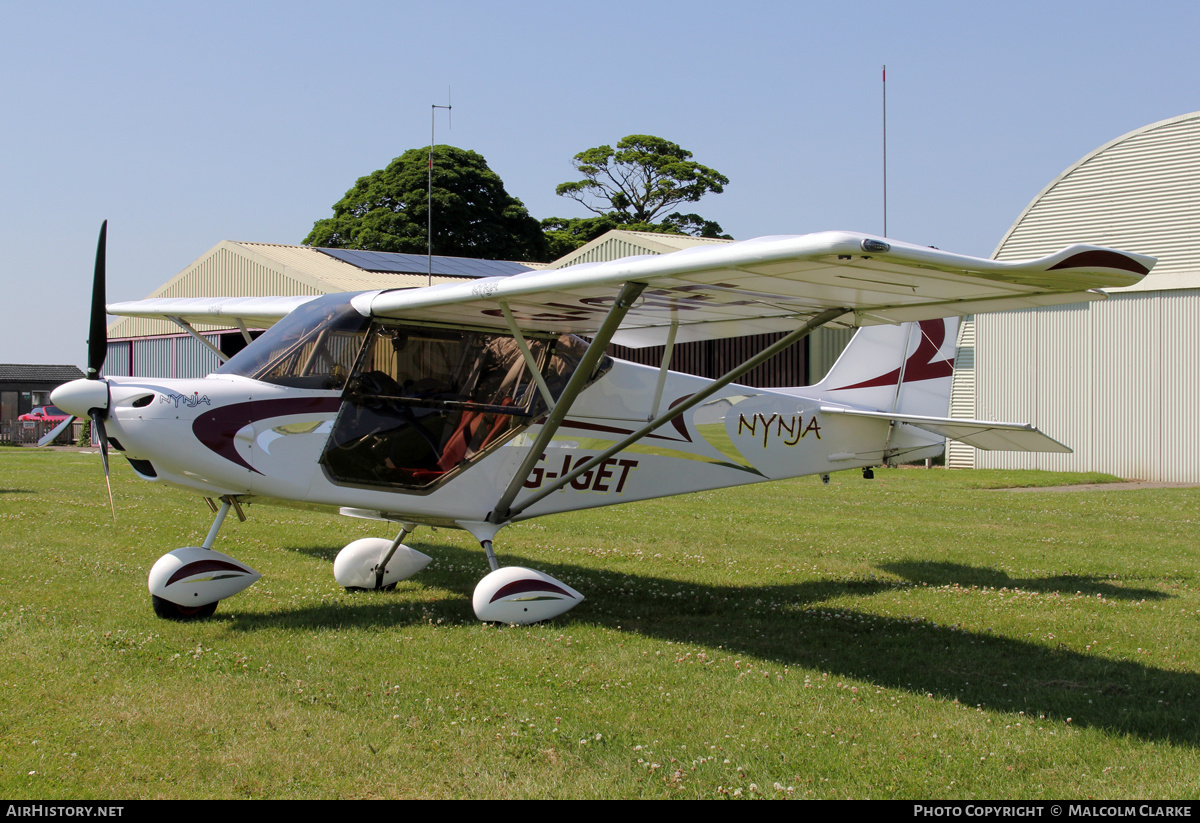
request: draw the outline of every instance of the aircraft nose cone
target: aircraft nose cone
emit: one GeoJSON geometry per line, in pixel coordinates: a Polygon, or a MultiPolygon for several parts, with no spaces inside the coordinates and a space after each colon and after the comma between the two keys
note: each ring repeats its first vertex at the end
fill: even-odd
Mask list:
{"type": "Polygon", "coordinates": [[[106,410],[108,406],[108,384],[103,380],[78,379],[59,386],[51,392],[51,402],[60,409],[74,416],[85,418],[89,416],[92,409],[106,410]]]}

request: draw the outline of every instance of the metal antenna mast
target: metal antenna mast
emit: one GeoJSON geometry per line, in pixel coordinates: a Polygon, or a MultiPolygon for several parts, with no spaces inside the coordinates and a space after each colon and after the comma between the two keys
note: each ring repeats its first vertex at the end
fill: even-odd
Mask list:
{"type": "Polygon", "coordinates": [[[887,238],[887,164],[886,141],[886,65],[882,66],[882,133],[883,137],[882,141],[883,145],[883,236],[887,238]]]}
{"type": "MultiPolygon", "coordinates": [[[[452,109],[449,88],[448,89],[448,104],[444,106],[433,104],[431,108],[431,138],[428,157],[427,211],[427,258],[428,266],[427,285],[432,285],[432,183],[433,151],[435,139],[434,132],[437,109],[446,109],[449,117],[453,118],[450,113],[452,109]]],[[[452,128],[452,118],[448,127],[452,128]]]]}

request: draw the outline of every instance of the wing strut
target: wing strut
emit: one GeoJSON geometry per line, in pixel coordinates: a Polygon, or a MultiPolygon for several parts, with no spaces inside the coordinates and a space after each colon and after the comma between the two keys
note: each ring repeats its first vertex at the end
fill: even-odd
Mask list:
{"type": "Polygon", "coordinates": [[[612,337],[637,298],[646,287],[645,283],[627,282],[622,288],[559,398],[550,410],[538,436],[522,463],[488,517],[490,523],[502,523],[511,518],[508,512],[510,506],[579,394],[588,383],[612,337]]]}
{"type": "MultiPolygon", "coordinates": [[[[564,487],[574,479],[681,414],[702,402],[749,371],[813,332],[813,331],[847,313],[849,309],[839,307],[822,312],[791,333],[747,360],[711,383],[707,387],[648,423],[643,427],[560,478],[553,485],[546,486],[514,508],[506,511],[498,507],[496,511],[504,511],[504,519],[511,519],[542,499],[564,487]]],[[[549,438],[543,439],[539,436],[538,445],[530,454],[535,458],[527,467],[523,466],[524,473],[515,478],[523,484],[549,438]]]]}
{"type": "Polygon", "coordinates": [[[497,301],[522,356],[542,395],[548,409],[552,409],[555,405],[555,400],[547,385],[536,360],[531,353],[527,342],[522,334],[510,309],[505,301],[497,301]]]}
{"type": "Polygon", "coordinates": [[[677,319],[669,328],[667,339],[665,345],[654,396],[648,420],[652,419],[657,416],[673,352],[675,340],[679,325],[677,319]]]}
{"type": "MultiPolygon", "coordinates": [[[[167,315],[166,317],[185,331],[192,337],[216,354],[220,362],[224,363],[229,359],[229,355],[222,352],[207,339],[201,335],[186,321],[180,317],[167,315]]],[[[243,335],[248,334],[243,327],[243,335]]]]}

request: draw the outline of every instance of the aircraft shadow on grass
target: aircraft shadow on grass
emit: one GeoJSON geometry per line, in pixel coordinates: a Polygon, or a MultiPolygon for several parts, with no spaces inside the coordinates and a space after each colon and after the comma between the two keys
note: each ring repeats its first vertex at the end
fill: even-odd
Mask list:
{"type": "Polygon", "coordinates": [[[1080,594],[1130,601],[1168,599],[1168,595],[1149,589],[1137,589],[1114,585],[1111,577],[1067,574],[1036,578],[1013,578],[1001,570],[954,563],[927,561],[909,561],[881,565],[881,569],[919,584],[930,586],[957,586],[1001,589],[1005,588],[1040,593],[1080,594]]]}
{"type": "MultiPolygon", "coordinates": [[[[589,594],[587,602],[557,623],[586,621],[622,631],[754,656],[783,665],[821,670],[833,675],[998,712],[1024,712],[1031,722],[1063,723],[1148,740],[1200,747],[1200,675],[1025,641],[995,633],[937,624],[916,616],[897,618],[822,603],[843,597],[859,597],[906,588],[947,585],[1018,588],[1025,592],[1101,595],[1114,600],[1164,599],[1170,596],[1144,589],[1126,589],[1099,578],[1075,576],[1015,579],[996,569],[914,560],[880,567],[906,580],[860,578],[763,586],[714,586],[558,563],[548,571],[589,594]]],[[[470,549],[413,543],[436,558],[416,579],[398,585],[458,593],[461,597],[398,601],[393,594],[366,593],[351,605],[308,607],[266,615],[240,615],[232,627],[241,631],[283,627],[416,625],[441,617],[449,623],[475,624],[469,601],[482,555],[470,549]]],[[[295,548],[297,552],[329,560],[336,550],[295,548]]],[[[508,554],[506,564],[523,565],[529,560],[508,554]]]]}

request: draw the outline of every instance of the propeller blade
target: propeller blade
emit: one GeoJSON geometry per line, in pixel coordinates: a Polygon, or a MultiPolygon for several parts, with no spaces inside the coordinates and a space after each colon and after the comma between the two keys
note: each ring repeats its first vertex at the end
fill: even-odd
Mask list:
{"type": "Polygon", "coordinates": [[[107,220],[104,220],[100,231],[96,256],[93,284],[88,344],[87,379],[98,379],[106,358],[107,351],[106,296],[105,282],[106,278],[106,242],[107,220]]]}
{"type": "Polygon", "coordinates": [[[98,409],[91,412],[91,419],[100,444],[100,450],[112,516],[114,525],[116,524],[115,517],[115,505],[113,501],[108,456],[108,440],[102,417],[98,409]]]}
{"type": "Polygon", "coordinates": [[[73,416],[69,416],[56,426],[48,433],[43,436],[37,443],[37,447],[43,447],[49,444],[55,440],[61,432],[72,424],[76,418],[73,416]]]}

